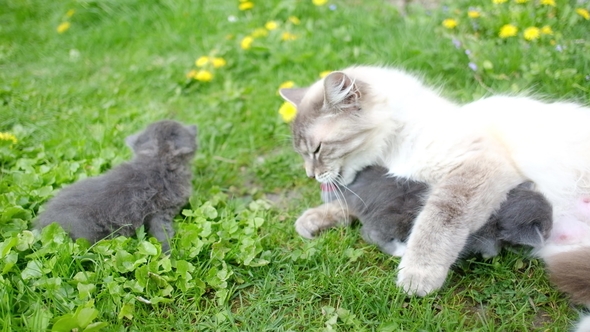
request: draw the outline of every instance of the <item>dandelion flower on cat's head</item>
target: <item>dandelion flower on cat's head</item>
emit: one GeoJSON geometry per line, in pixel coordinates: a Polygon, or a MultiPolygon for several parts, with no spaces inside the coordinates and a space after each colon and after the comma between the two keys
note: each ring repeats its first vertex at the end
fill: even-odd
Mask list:
{"type": "Polygon", "coordinates": [[[502,38],[506,38],[516,36],[518,29],[517,27],[511,24],[506,24],[500,28],[499,37],[502,38]]]}
{"type": "Polygon", "coordinates": [[[296,40],[297,38],[297,36],[289,32],[283,32],[281,36],[281,39],[284,41],[289,41],[296,40]]]}
{"type": "Polygon", "coordinates": [[[453,19],[445,19],[444,21],[443,19],[442,25],[446,28],[451,29],[455,28],[458,24],[457,20],[453,19]]]}
{"type": "Polygon", "coordinates": [[[251,45],[254,40],[254,38],[250,36],[247,36],[243,38],[240,44],[241,48],[245,50],[247,50],[251,48],[251,45]]]}
{"type": "Polygon", "coordinates": [[[245,2],[241,2],[238,7],[239,10],[243,11],[251,9],[254,7],[254,3],[249,1],[243,1],[245,2]]]}
{"type": "Polygon", "coordinates": [[[584,18],[584,19],[589,20],[590,18],[590,12],[587,10],[583,8],[578,8],[574,11],[577,11],[575,12],[584,18]]]}
{"type": "Polygon", "coordinates": [[[289,80],[284,82],[279,85],[279,90],[285,88],[290,88],[294,87],[295,84],[294,81],[289,80]]]}
{"type": "Polygon", "coordinates": [[[333,71],[328,70],[326,71],[324,71],[320,72],[319,77],[322,78],[323,78],[331,73],[333,71]]]}
{"type": "Polygon", "coordinates": [[[18,140],[17,140],[16,136],[10,133],[4,132],[0,132],[0,141],[10,141],[14,144],[17,143],[18,140]]]}
{"type": "Polygon", "coordinates": [[[193,78],[198,81],[204,82],[208,82],[212,80],[213,79],[213,75],[210,71],[206,70],[199,70],[194,74],[193,78]]]}
{"type": "Polygon", "coordinates": [[[59,34],[63,33],[69,29],[71,25],[71,23],[69,22],[62,22],[62,23],[58,25],[57,29],[56,29],[59,34]]]}
{"type": "Polygon", "coordinates": [[[278,28],[278,23],[275,21],[270,21],[265,24],[265,28],[270,31],[274,30],[278,28]]]}
{"type": "Polygon", "coordinates": [[[508,0],[493,0],[491,1],[495,4],[501,4],[506,2],[508,0]]]}
{"type": "Polygon", "coordinates": [[[317,6],[321,6],[325,5],[328,1],[326,0],[312,0],[312,3],[317,6]]]}
{"type": "Polygon", "coordinates": [[[539,28],[535,27],[530,27],[526,29],[525,29],[523,33],[523,35],[525,39],[530,41],[538,39],[540,37],[541,31],[539,28]]]}
{"type": "Polygon", "coordinates": [[[281,116],[283,120],[283,121],[287,122],[287,123],[292,121],[295,117],[297,112],[295,106],[288,102],[284,102],[280,107],[278,112],[281,116]]]}
{"type": "Polygon", "coordinates": [[[555,0],[541,0],[540,3],[542,5],[546,5],[555,7],[556,5],[555,0]]]}

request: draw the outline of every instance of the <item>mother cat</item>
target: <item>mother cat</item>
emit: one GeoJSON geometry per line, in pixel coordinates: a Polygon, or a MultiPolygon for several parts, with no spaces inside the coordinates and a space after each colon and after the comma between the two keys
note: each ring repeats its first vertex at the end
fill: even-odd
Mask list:
{"type": "Polygon", "coordinates": [[[590,282],[587,277],[590,265],[590,109],[571,103],[546,103],[523,97],[491,97],[461,106],[442,98],[437,92],[425,86],[416,77],[395,69],[358,66],[334,72],[307,88],[281,90],[281,96],[297,107],[298,112],[292,126],[294,148],[304,158],[307,175],[322,183],[350,183],[358,171],[370,164],[385,166],[394,175],[428,183],[432,190],[408,240],[407,249],[400,263],[397,284],[409,293],[423,296],[441,287],[451,266],[456,260],[468,237],[484,224],[493,211],[499,207],[509,190],[525,180],[533,181],[554,207],[554,228],[550,238],[539,254],[547,261],[558,286],[567,291],[574,287],[574,299],[590,305],[590,282]],[[561,264],[567,264],[567,275],[559,268],[561,264]]]}

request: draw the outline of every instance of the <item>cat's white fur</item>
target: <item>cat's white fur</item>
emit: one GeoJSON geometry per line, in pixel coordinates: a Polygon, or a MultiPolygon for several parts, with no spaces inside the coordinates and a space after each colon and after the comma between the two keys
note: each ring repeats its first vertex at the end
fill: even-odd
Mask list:
{"type": "MultiPolygon", "coordinates": [[[[283,97],[296,105],[302,117],[310,117],[312,105],[318,105],[317,99],[323,97],[323,106],[301,132],[307,143],[296,142],[295,148],[305,157],[307,173],[323,183],[341,179],[347,184],[357,171],[370,164],[386,166],[392,174],[428,183],[433,188],[430,197],[417,219],[400,264],[397,282],[406,292],[425,295],[441,287],[451,266],[455,261],[468,236],[482,226],[493,211],[499,207],[509,189],[526,180],[532,180],[553,206],[555,226],[558,230],[561,222],[568,226],[570,220],[590,226],[590,213],[576,207],[579,200],[590,196],[590,110],[574,103],[557,102],[547,103],[524,97],[501,96],[486,98],[464,105],[455,104],[441,97],[438,92],[426,87],[415,77],[399,70],[377,67],[352,67],[331,74],[304,90],[282,92],[283,97]],[[324,147],[317,142],[337,141],[339,135],[349,135],[356,127],[371,128],[351,140],[354,150],[339,160],[329,160],[325,165],[317,166],[324,147]],[[353,120],[347,119],[346,112],[355,116],[353,120]],[[321,147],[316,155],[315,146],[321,147]]],[[[539,255],[546,259],[559,252],[577,250],[590,246],[590,236],[571,240],[567,236],[560,241],[549,239],[539,255]]]]}

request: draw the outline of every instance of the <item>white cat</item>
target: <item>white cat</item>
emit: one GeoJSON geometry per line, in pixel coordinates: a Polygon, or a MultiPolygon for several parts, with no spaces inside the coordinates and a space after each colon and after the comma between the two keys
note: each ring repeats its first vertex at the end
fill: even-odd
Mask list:
{"type": "Polygon", "coordinates": [[[456,260],[468,237],[484,224],[493,211],[499,207],[509,190],[524,181],[531,180],[553,205],[555,230],[539,254],[548,264],[553,279],[560,288],[571,293],[575,301],[590,305],[590,180],[590,109],[571,103],[547,103],[523,97],[490,97],[465,105],[458,105],[443,98],[435,91],[424,86],[417,78],[398,70],[379,67],[351,67],[331,74],[305,89],[281,89],[281,95],[297,107],[298,113],[292,125],[294,149],[304,158],[307,175],[323,183],[350,183],[357,172],[366,166],[373,164],[384,166],[394,175],[428,183],[432,189],[424,208],[417,218],[399,267],[397,282],[406,292],[423,296],[441,287],[451,266],[456,260]],[[559,269],[562,264],[568,264],[569,271],[559,269]]]}

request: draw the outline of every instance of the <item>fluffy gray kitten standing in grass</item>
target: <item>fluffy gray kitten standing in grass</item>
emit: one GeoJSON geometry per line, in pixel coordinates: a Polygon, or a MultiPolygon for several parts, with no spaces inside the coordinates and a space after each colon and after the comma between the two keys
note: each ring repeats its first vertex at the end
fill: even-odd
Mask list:
{"type": "Polygon", "coordinates": [[[172,219],[187,202],[192,190],[191,180],[192,174],[190,165],[197,148],[196,138],[197,126],[186,126],[170,119],[150,124],[144,131],[126,138],[126,143],[133,151],[135,155],[131,161],[123,164],[98,177],[85,179],[63,189],[45,205],[45,209],[37,219],[36,227],[41,228],[53,222],[59,223],[74,239],[85,238],[93,243],[112,234],[130,236],[134,234],[136,229],[143,225],[147,227],[149,233],[161,242],[163,251],[170,250],[169,240],[174,234],[172,219]]]}
{"type": "MultiPolygon", "coordinates": [[[[348,223],[353,219],[359,219],[362,225],[361,233],[365,241],[377,245],[383,252],[396,256],[402,256],[414,222],[425,202],[429,186],[420,182],[388,176],[387,169],[379,166],[369,166],[357,173],[353,182],[346,187],[322,184],[322,198],[326,204],[308,210],[296,222],[296,228],[302,236],[309,237],[317,232],[310,232],[318,222],[308,223],[312,219],[323,218],[325,227],[331,227],[339,223],[348,223]],[[315,218],[309,217],[315,214],[315,218]]],[[[549,235],[552,227],[552,207],[542,194],[534,190],[532,182],[524,182],[509,192],[506,200],[482,228],[470,235],[460,255],[463,256],[472,253],[479,253],[486,257],[496,256],[504,243],[540,248],[549,235]]]]}

